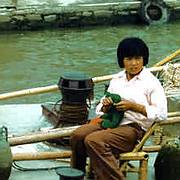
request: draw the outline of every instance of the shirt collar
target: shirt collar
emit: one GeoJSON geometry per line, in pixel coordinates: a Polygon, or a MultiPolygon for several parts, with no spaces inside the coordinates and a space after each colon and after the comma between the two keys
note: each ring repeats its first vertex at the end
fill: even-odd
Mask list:
{"type": "MultiPolygon", "coordinates": [[[[136,79],[144,79],[145,76],[144,76],[147,70],[146,66],[145,68],[144,66],[142,70],[138,75],[135,76],[136,79]]],[[[122,78],[127,79],[125,70],[122,71],[117,74],[119,78],[122,78]]]]}

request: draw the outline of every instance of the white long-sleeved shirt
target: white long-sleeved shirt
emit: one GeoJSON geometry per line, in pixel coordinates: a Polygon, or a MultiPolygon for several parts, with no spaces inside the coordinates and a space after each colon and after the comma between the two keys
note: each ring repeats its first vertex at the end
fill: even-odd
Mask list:
{"type": "MultiPolygon", "coordinates": [[[[121,72],[114,76],[110,83],[109,87],[107,91],[111,93],[119,94],[121,96],[122,100],[126,100],[134,102],[145,106],[147,114],[147,117],[143,115],[140,113],[129,110],[124,112],[124,117],[119,125],[128,124],[133,122],[137,122],[144,130],[146,130],[150,127],[153,122],[153,121],[157,121],[164,120],[167,118],[167,100],[165,95],[164,90],[159,81],[148,69],[144,67],[142,71],[136,76],[130,80],[129,81],[127,80],[125,71],[121,71],[121,72]]],[[[101,112],[102,104],[102,99],[101,102],[97,105],[96,109],[96,113],[100,115],[100,114],[104,114],[101,112]]]]}

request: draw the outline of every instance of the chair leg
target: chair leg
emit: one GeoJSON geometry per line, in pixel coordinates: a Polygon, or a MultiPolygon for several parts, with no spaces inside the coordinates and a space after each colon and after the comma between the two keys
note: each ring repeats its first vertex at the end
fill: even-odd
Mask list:
{"type": "Polygon", "coordinates": [[[140,161],[139,174],[139,180],[147,180],[148,165],[148,159],[144,159],[140,161]]]}
{"type": "Polygon", "coordinates": [[[86,168],[87,172],[87,177],[91,179],[91,178],[95,178],[94,177],[93,167],[91,161],[89,159],[89,162],[87,166],[87,170],[86,168]]]}

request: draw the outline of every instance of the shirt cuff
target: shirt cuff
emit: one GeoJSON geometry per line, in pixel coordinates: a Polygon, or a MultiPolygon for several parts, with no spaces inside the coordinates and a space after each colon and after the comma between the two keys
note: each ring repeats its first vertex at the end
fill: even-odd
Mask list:
{"type": "Polygon", "coordinates": [[[157,108],[154,106],[145,106],[147,115],[147,118],[152,121],[159,121],[167,119],[167,112],[162,112],[164,111],[157,108]]]}

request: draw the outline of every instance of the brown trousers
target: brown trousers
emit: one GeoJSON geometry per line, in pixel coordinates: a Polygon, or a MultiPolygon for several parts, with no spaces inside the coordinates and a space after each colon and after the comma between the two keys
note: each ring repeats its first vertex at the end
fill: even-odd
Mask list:
{"type": "Polygon", "coordinates": [[[137,140],[142,138],[144,132],[138,125],[134,123],[130,125],[123,125],[119,127],[112,129],[105,129],[107,130],[102,129],[100,125],[86,124],[75,130],[72,135],[70,141],[72,150],[72,154],[71,163],[72,167],[79,169],[85,172],[86,164],[86,159],[89,155],[95,174],[95,180],[123,180],[125,179],[122,173],[119,168],[119,165],[115,157],[115,154],[132,151],[132,150],[137,142],[137,140]]]}

